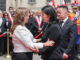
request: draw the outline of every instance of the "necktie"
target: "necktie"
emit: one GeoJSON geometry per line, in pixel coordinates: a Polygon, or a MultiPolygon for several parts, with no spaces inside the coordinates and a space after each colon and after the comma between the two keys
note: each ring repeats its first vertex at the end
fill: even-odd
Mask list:
{"type": "Polygon", "coordinates": [[[60,21],[59,24],[59,25],[62,30],[62,25],[63,21],[60,21]]]}

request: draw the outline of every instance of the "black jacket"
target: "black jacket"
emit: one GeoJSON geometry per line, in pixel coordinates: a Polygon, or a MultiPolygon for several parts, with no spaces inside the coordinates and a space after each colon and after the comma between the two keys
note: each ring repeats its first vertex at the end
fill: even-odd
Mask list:
{"type": "MultiPolygon", "coordinates": [[[[68,54],[69,58],[76,58],[75,57],[75,44],[77,37],[77,25],[68,19],[64,24],[62,28],[59,27],[61,32],[61,37],[60,41],[61,39],[60,43],[61,42],[56,50],[55,49],[54,55],[53,55],[49,58],[57,59],[62,59],[63,60],[62,55],[63,57],[63,53],[64,53],[68,54]],[[55,58],[53,58],[53,57],[54,57],[55,58]]],[[[59,25],[59,24],[58,23],[58,25],[59,25]]],[[[70,60],[71,60],[72,59],[70,59],[70,60]]]]}
{"type": "Polygon", "coordinates": [[[0,26],[1,30],[0,34],[4,33],[6,30],[6,20],[3,18],[2,17],[3,22],[2,20],[2,25],[0,26]]]}
{"type": "Polygon", "coordinates": [[[61,34],[59,27],[59,25],[57,24],[49,24],[48,23],[47,28],[45,26],[46,30],[43,32],[42,38],[42,42],[46,42],[48,39],[49,38],[51,40],[55,41],[55,43],[54,47],[47,47],[40,49],[40,53],[39,53],[43,59],[53,59],[55,54],[54,54],[57,49],[58,48],[60,44],[61,34]]]}
{"type": "Polygon", "coordinates": [[[61,54],[65,53],[69,55],[69,56],[74,55],[75,55],[75,45],[77,38],[77,25],[68,19],[64,24],[62,29],[59,29],[62,31],[61,42],[59,49],[61,54]]]}
{"type": "Polygon", "coordinates": [[[12,25],[10,21],[7,22],[6,20],[6,30],[9,29],[10,30],[11,29],[11,25],[12,25]],[[8,24],[7,25],[7,23],[8,23],[8,24]]]}
{"type": "MultiPolygon", "coordinates": [[[[38,32],[39,27],[37,23],[35,18],[33,17],[34,18],[30,18],[29,17],[28,22],[26,25],[27,28],[31,31],[34,36],[34,37],[40,33],[41,32],[38,32]]],[[[40,27],[43,29],[43,21],[40,27]]]]}

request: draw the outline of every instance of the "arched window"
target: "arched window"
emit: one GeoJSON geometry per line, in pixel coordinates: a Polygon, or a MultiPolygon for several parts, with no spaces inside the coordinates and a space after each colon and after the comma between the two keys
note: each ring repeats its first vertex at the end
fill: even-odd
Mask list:
{"type": "Polygon", "coordinates": [[[20,4],[22,4],[22,0],[20,0],[20,4]]]}
{"type": "Polygon", "coordinates": [[[34,3],[36,1],[34,0],[28,0],[29,3],[34,3]]]}
{"type": "Polygon", "coordinates": [[[6,9],[6,0],[0,0],[0,10],[1,10],[5,11],[6,9]]]}
{"type": "Polygon", "coordinates": [[[53,1],[51,0],[47,0],[47,2],[53,1]]]}
{"type": "Polygon", "coordinates": [[[71,3],[71,0],[65,0],[66,3],[71,3]]]}

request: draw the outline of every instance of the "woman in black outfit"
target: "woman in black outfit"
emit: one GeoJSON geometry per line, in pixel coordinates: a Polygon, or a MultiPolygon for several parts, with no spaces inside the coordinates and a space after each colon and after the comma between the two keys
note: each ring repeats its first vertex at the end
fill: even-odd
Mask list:
{"type": "Polygon", "coordinates": [[[57,16],[55,11],[53,7],[51,6],[46,6],[42,8],[42,16],[43,20],[45,23],[43,32],[42,37],[42,42],[46,42],[49,38],[49,40],[53,40],[55,43],[53,47],[46,47],[39,50],[40,51],[39,55],[40,54],[42,59],[45,60],[55,60],[57,57],[58,56],[57,51],[58,48],[60,43],[60,37],[61,35],[58,24],[57,25],[58,21],[57,16]]]}

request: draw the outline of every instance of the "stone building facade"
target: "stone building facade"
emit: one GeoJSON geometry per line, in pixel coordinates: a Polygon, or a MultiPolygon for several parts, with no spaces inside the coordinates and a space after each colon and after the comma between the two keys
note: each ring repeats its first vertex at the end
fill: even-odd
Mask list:
{"type": "MultiPolygon", "coordinates": [[[[27,8],[33,10],[40,10],[43,6],[47,5],[49,1],[52,1],[50,0],[0,0],[0,8],[2,8],[2,10],[6,10],[8,13],[8,9],[11,5],[11,7],[14,7],[14,9],[19,8],[27,8]]],[[[71,3],[75,2],[73,1],[75,0],[65,0],[68,5],[69,9],[71,7],[70,4],[71,3]]],[[[61,4],[63,2],[60,0],[54,0],[55,2],[56,7],[58,5],[56,4],[61,4]]]]}

